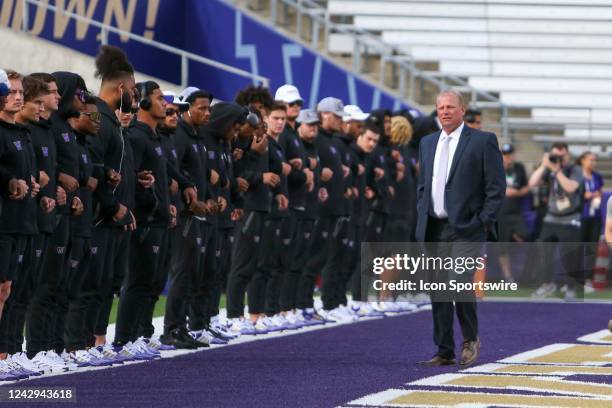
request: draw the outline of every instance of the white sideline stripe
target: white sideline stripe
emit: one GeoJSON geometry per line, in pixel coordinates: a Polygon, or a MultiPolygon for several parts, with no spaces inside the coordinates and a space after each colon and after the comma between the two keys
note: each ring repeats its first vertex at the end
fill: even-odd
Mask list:
{"type": "Polygon", "coordinates": [[[527,363],[536,364],[529,361],[529,360],[546,355],[566,349],[573,347],[576,344],[562,343],[558,343],[545,346],[525,352],[514,355],[498,361],[504,363],[527,363]]]}
{"type": "Polygon", "coordinates": [[[611,335],[610,331],[606,329],[591,333],[578,338],[577,340],[582,342],[593,343],[608,345],[612,345],[612,341],[608,340],[604,340],[602,339],[611,335]]]}
{"type": "Polygon", "coordinates": [[[604,376],[608,374],[600,373],[592,373],[584,372],[584,368],[589,366],[577,366],[579,365],[565,366],[546,364],[544,366],[562,367],[566,367],[566,370],[552,371],[545,373],[535,371],[531,371],[525,366],[534,367],[540,367],[545,364],[510,364],[488,363],[482,365],[469,368],[461,371],[461,373],[466,373],[495,374],[518,375],[541,376],[545,376],[566,377],[576,375],[587,375],[604,376]],[[524,367],[522,372],[510,371],[504,371],[507,369],[517,365],[524,367]]]}
{"type": "MultiPolygon", "coordinates": [[[[385,317],[379,317],[361,318],[355,322],[339,323],[327,323],[323,325],[304,327],[297,330],[269,333],[262,335],[243,335],[225,345],[212,345],[207,348],[202,348],[195,350],[179,350],[161,351],[162,360],[177,357],[183,355],[214,350],[225,347],[230,347],[235,345],[301,334],[314,331],[326,329],[330,329],[352,324],[357,324],[380,319],[387,319],[414,314],[431,309],[431,305],[425,304],[412,311],[399,313],[398,314],[385,317]]],[[[43,374],[43,375],[22,380],[0,382],[0,386],[8,384],[19,383],[23,383],[30,380],[67,375],[99,370],[119,368],[126,365],[146,363],[151,361],[129,361],[121,365],[117,365],[98,367],[83,367],[73,371],[58,373],[43,374]]],[[[152,320],[155,328],[155,333],[159,333],[163,332],[163,317],[158,317],[152,320]]],[[[107,343],[111,343],[114,338],[115,332],[115,325],[111,324],[108,328],[107,333],[107,343]]],[[[223,318],[226,314],[226,309],[221,309],[220,314],[223,318]]]]}
{"type": "Polygon", "coordinates": [[[376,393],[371,394],[353,401],[349,402],[348,405],[375,406],[404,406],[406,405],[390,404],[385,404],[385,402],[411,393],[410,391],[399,389],[390,389],[376,393]]]}

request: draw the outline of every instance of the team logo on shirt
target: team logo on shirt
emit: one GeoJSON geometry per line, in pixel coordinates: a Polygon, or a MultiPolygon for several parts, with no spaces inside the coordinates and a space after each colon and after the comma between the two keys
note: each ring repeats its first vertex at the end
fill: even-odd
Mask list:
{"type": "Polygon", "coordinates": [[[24,256],[25,255],[21,254],[18,257],[18,263],[21,264],[23,260],[24,256]]]}
{"type": "Polygon", "coordinates": [[[65,247],[56,247],[56,251],[58,255],[60,255],[64,254],[65,250],[65,247]]]}
{"type": "Polygon", "coordinates": [[[385,161],[385,159],[383,155],[380,155],[379,158],[380,163],[384,163],[385,161]]]}
{"type": "Polygon", "coordinates": [[[157,155],[161,157],[163,155],[162,148],[158,146],[159,147],[155,147],[155,151],[157,154],[157,155]]]}
{"type": "Polygon", "coordinates": [[[351,158],[349,153],[346,153],[345,158],[346,156],[346,161],[348,162],[352,161],[350,160],[351,158]]]}
{"type": "Polygon", "coordinates": [[[13,143],[18,151],[21,151],[22,150],[22,146],[21,141],[14,141],[13,143]]]}
{"type": "Polygon", "coordinates": [[[208,151],[208,157],[210,160],[214,160],[215,158],[215,151],[208,151]]]}
{"type": "Polygon", "coordinates": [[[206,248],[204,245],[203,247],[201,247],[200,251],[203,255],[205,253],[206,249],[206,248]]]}
{"type": "Polygon", "coordinates": [[[152,249],[154,254],[158,254],[160,247],[158,246],[152,246],[152,249]]]}
{"type": "Polygon", "coordinates": [[[79,263],[79,261],[77,260],[71,260],[71,267],[72,269],[76,269],[78,267],[79,263]]]}
{"type": "Polygon", "coordinates": [[[65,143],[70,142],[70,134],[68,133],[62,133],[61,135],[65,143]]]}
{"type": "Polygon", "coordinates": [[[202,242],[202,239],[198,237],[199,238],[196,238],[197,245],[200,246],[202,242]]]}
{"type": "Polygon", "coordinates": [[[83,163],[86,164],[88,164],[88,159],[86,154],[82,154],[83,163]]]}
{"type": "Polygon", "coordinates": [[[96,255],[97,253],[98,247],[91,247],[90,251],[92,255],[96,255]]]}
{"type": "Polygon", "coordinates": [[[42,250],[37,250],[35,251],[36,257],[36,258],[40,258],[42,254],[42,250]]]}
{"type": "Polygon", "coordinates": [[[330,146],[330,150],[332,154],[336,155],[337,153],[337,151],[335,147],[334,146],[330,146]]]}
{"type": "Polygon", "coordinates": [[[48,147],[44,146],[42,148],[41,146],[42,153],[44,157],[48,157],[49,153],[49,151],[48,147]]]}

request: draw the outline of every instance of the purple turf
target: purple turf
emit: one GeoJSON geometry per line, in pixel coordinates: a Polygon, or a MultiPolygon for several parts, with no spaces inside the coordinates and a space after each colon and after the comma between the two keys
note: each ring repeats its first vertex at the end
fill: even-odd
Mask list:
{"type": "MultiPolygon", "coordinates": [[[[400,387],[407,382],[445,372],[456,372],[458,367],[428,368],[417,366],[414,362],[433,356],[431,311],[365,322],[291,336],[242,344],[168,359],[105,370],[28,381],[20,384],[27,387],[60,386],[76,387],[78,403],[70,406],[105,407],[169,407],[330,407],[345,403],[365,395],[394,387],[400,387]]],[[[482,350],[479,363],[493,362],[514,354],[557,342],[575,342],[577,337],[604,328],[612,314],[609,305],[577,304],[546,304],[484,303],[479,305],[482,350]]],[[[456,343],[462,340],[457,328],[456,343]]]]}

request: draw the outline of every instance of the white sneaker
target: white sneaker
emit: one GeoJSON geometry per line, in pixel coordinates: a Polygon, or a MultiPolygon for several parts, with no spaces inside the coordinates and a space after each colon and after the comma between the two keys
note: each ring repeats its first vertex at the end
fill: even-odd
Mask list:
{"type": "Polygon", "coordinates": [[[32,359],[32,363],[39,367],[39,370],[41,370],[45,373],[59,373],[68,371],[69,369],[66,363],[54,352],[41,351],[32,359]],[[50,353],[54,353],[51,356],[50,353]],[[61,360],[61,362],[57,360],[61,360]]]}
{"type": "Polygon", "coordinates": [[[431,303],[431,301],[430,297],[427,293],[423,292],[421,292],[414,296],[413,297],[413,301],[418,304],[425,303],[431,303]]]}
{"type": "Polygon", "coordinates": [[[92,366],[92,355],[90,354],[85,350],[78,350],[70,353],[70,361],[73,363],[77,364],[78,367],[83,367],[92,366]]]}
{"type": "Polygon", "coordinates": [[[37,373],[42,374],[42,370],[31,360],[27,358],[27,356],[24,352],[16,353],[9,357],[9,359],[27,370],[37,373]]]}
{"type": "Polygon", "coordinates": [[[557,286],[556,284],[551,282],[552,283],[545,283],[540,286],[537,290],[532,293],[532,297],[538,298],[542,298],[547,297],[553,294],[557,290],[557,286]]]}
{"type": "Polygon", "coordinates": [[[243,318],[232,318],[227,320],[227,330],[233,335],[253,335],[257,333],[251,322],[243,318]]]}

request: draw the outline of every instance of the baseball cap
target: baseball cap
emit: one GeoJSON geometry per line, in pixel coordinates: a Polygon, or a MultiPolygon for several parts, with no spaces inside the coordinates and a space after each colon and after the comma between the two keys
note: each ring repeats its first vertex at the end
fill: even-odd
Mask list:
{"type": "Polygon", "coordinates": [[[179,97],[181,101],[185,101],[191,94],[200,90],[199,88],[190,86],[190,87],[185,88],[184,90],[180,92],[179,97]]]}
{"type": "Polygon", "coordinates": [[[303,102],[303,98],[300,95],[299,91],[295,86],[286,84],[277,89],[275,96],[275,100],[282,101],[286,103],[292,103],[298,101],[303,102]]]}
{"type": "Polygon", "coordinates": [[[333,97],[326,97],[319,102],[317,106],[317,112],[327,112],[334,113],[337,117],[342,117],[346,116],[344,110],[344,106],[341,100],[333,97]]]}
{"type": "Polygon", "coordinates": [[[184,102],[172,91],[163,91],[164,98],[167,103],[173,104],[179,106],[188,105],[188,103],[184,102]]]}
{"type": "Polygon", "coordinates": [[[508,143],[504,143],[501,148],[501,152],[504,154],[509,154],[514,153],[514,147],[510,144],[508,143]]]}
{"type": "Polygon", "coordinates": [[[7,74],[3,69],[0,69],[0,96],[8,96],[10,88],[10,85],[7,74]]]}
{"type": "Polygon", "coordinates": [[[365,121],[369,117],[369,113],[364,113],[358,106],[354,105],[346,105],[344,108],[345,115],[343,119],[344,122],[357,121],[365,121]]]}
{"type": "Polygon", "coordinates": [[[319,118],[317,113],[313,110],[309,109],[302,109],[297,119],[297,122],[307,124],[312,124],[317,123],[319,122],[319,118]]]}

